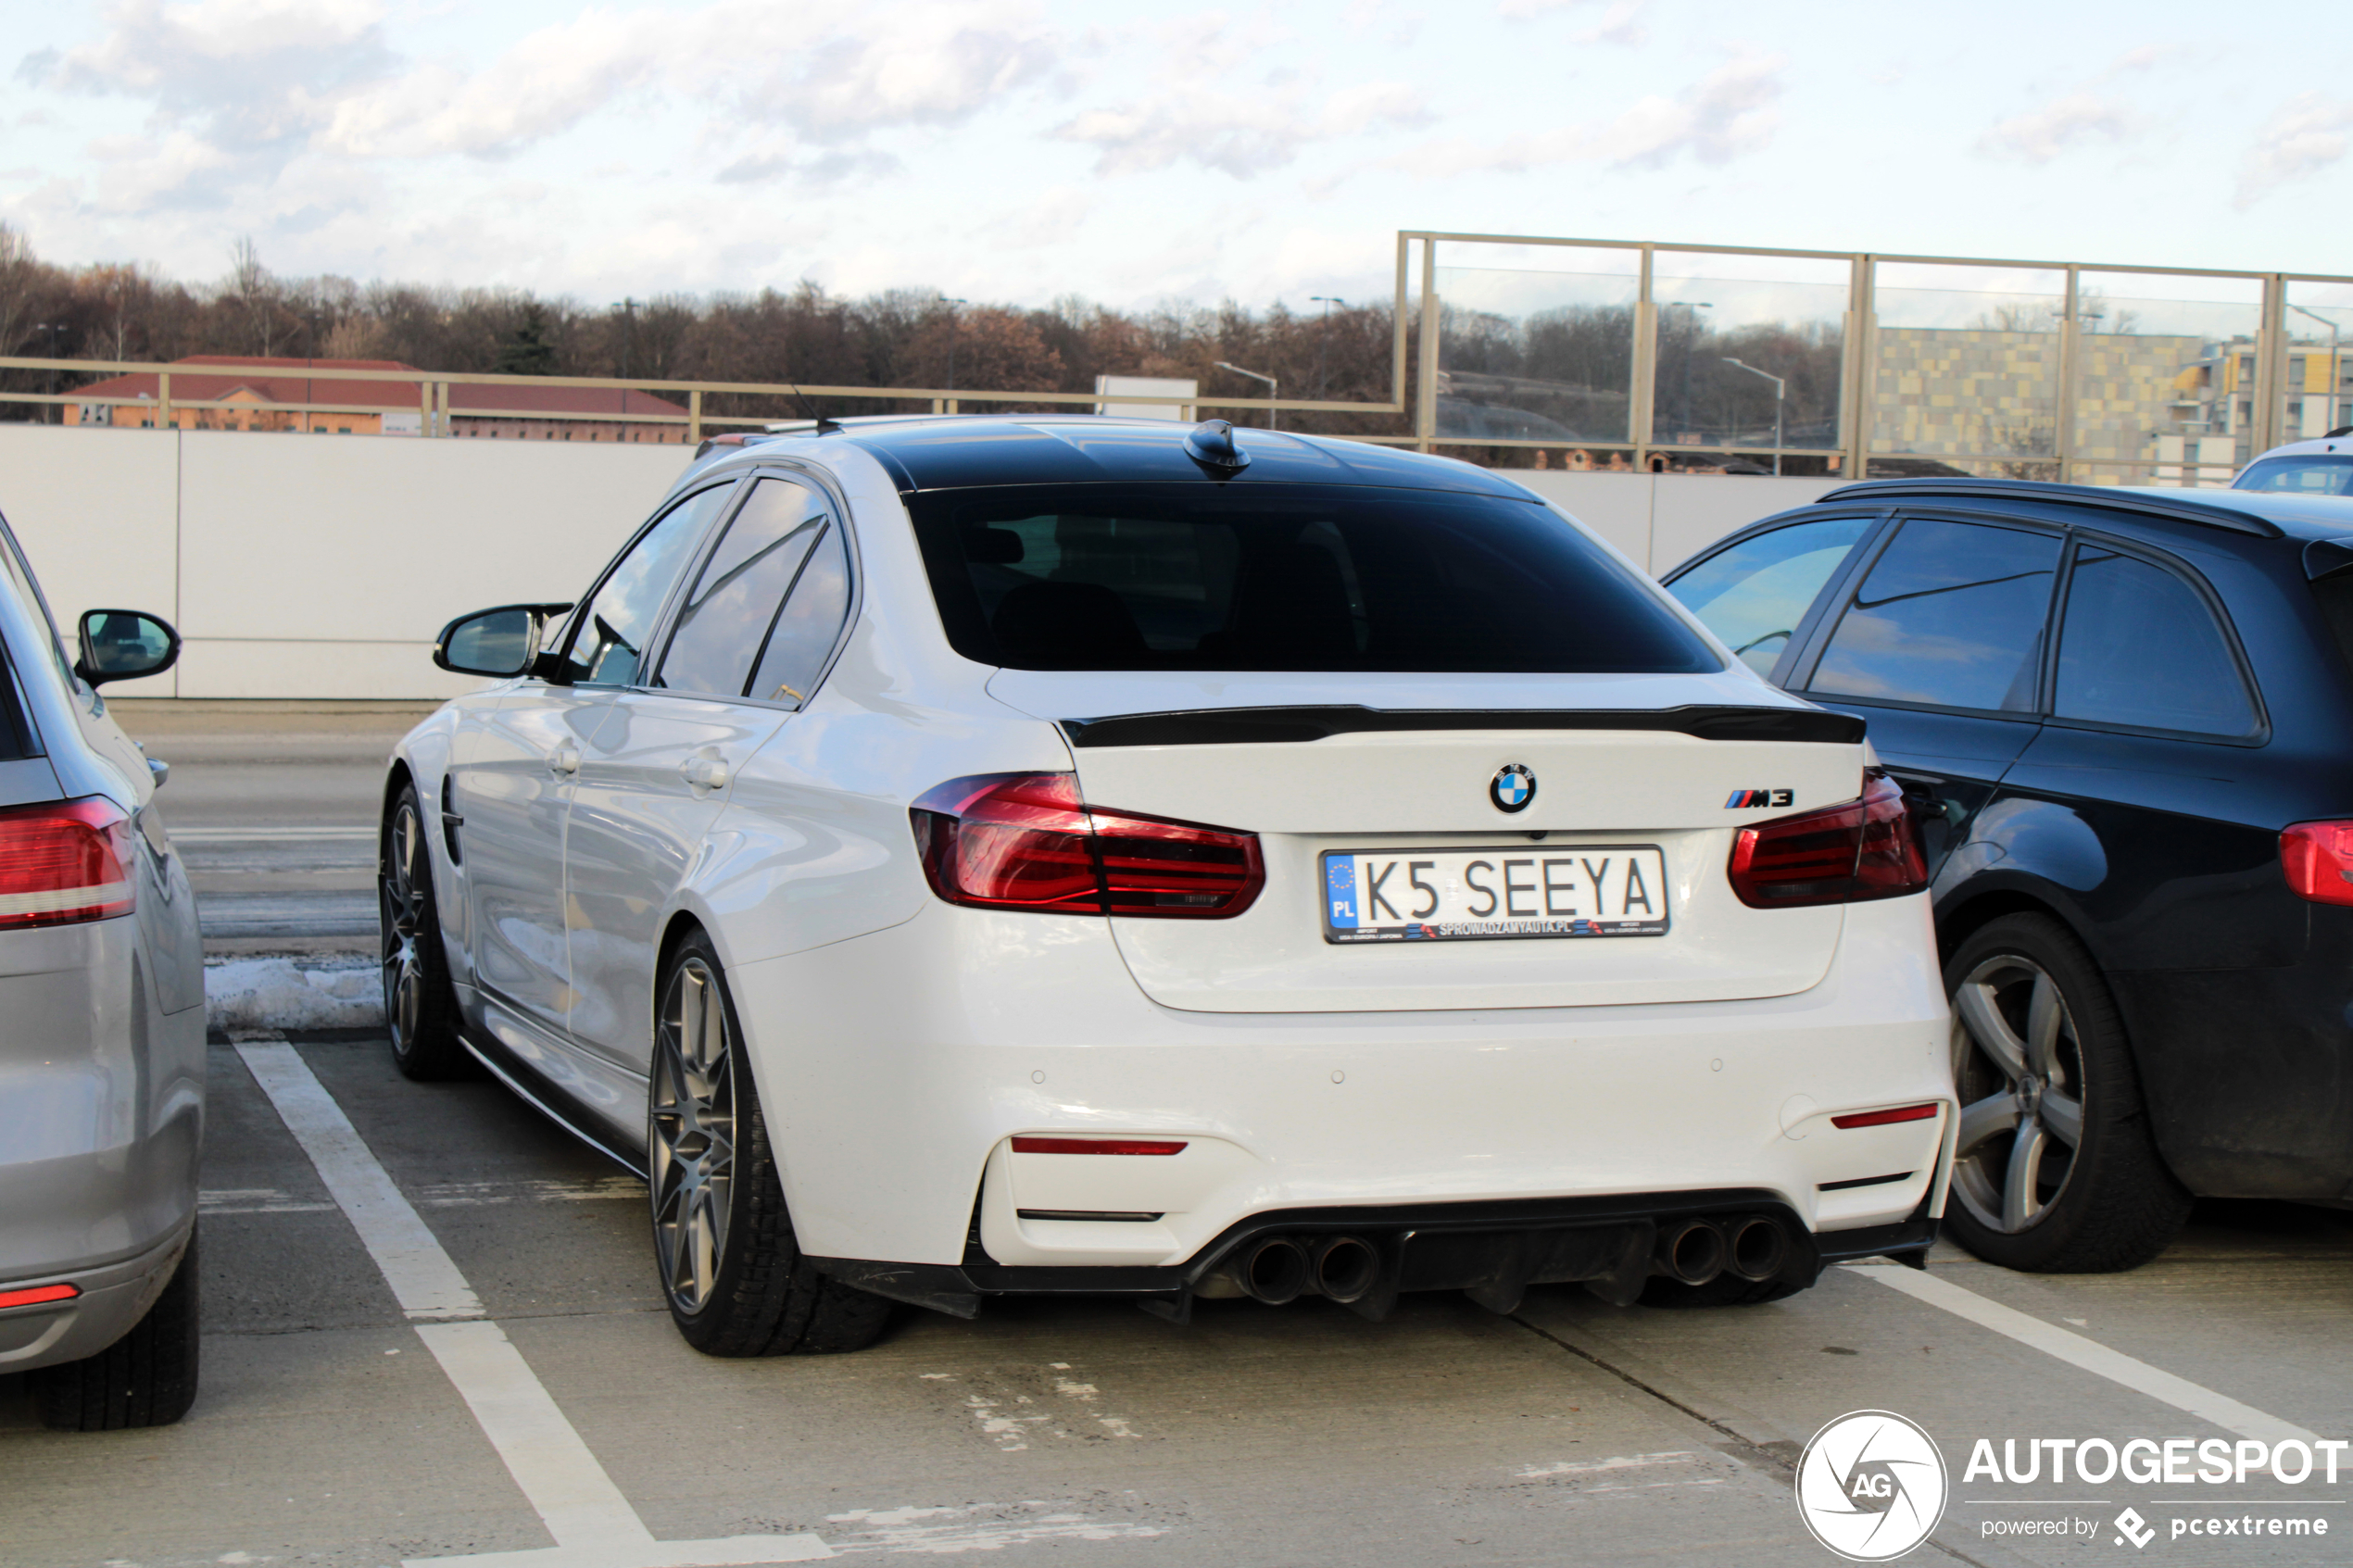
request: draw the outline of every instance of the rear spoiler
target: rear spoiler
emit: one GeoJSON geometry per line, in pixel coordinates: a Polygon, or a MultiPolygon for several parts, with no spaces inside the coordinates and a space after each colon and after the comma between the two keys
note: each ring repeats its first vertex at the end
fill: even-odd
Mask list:
{"type": "Polygon", "coordinates": [[[1207,709],[1063,720],[1060,726],[1074,747],[1287,743],[1307,743],[1343,734],[1490,730],[1603,730],[1681,733],[1704,740],[1854,745],[1864,740],[1867,725],[1859,717],[1808,708],[1696,705],[1666,709],[1493,710],[1382,710],[1340,705],[1207,709]]]}

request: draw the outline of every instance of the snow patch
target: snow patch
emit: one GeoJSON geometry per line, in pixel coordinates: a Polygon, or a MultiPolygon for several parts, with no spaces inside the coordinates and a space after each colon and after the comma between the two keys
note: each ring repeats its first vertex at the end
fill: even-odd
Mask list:
{"type": "Polygon", "coordinates": [[[384,1022],[379,966],[367,959],[298,960],[281,957],[208,960],[206,975],[208,1026],[213,1030],[295,1030],[377,1028],[384,1022]]]}

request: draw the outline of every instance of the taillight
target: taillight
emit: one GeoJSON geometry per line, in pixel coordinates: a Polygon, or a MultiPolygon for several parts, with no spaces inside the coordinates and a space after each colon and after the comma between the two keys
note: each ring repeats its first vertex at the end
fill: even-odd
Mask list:
{"type": "Polygon", "coordinates": [[[129,819],[116,805],[100,796],[70,801],[0,809],[0,929],[54,925],[101,920],[132,912],[134,888],[130,872],[132,850],[129,819]]]}
{"type": "Polygon", "coordinates": [[[1844,1130],[1929,1120],[1936,1116],[1940,1109],[1938,1104],[1931,1102],[1906,1107],[1832,1116],[1831,1121],[1834,1127],[1844,1130]]]}
{"type": "Polygon", "coordinates": [[[1900,786],[1881,772],[1866,772],[1862,797],[1845,805],[1770,822],[1739,831],[1728,870],[1732,887],[1743,902],[1756,909],[1865,901],[1922,891],[1928,883],[1918,825],[1906,806],[1900,786]]]}
{"type": "Polygon", "coordinates": [[[2333,821],[2292,824],[2280,834],[2280,852],[2284,872],[2291,890],[2308,901],[2353,906],[2353,822],[2333,821]]]}
{"type": "Polygon", "coordinates": [[[1084,805],[1070,773],[1024,773],[961,777],[929,791],[910,809],[924,869],[934,891],[947,902],[976,908],[1176,918],[1227,918],[1248,909],[1264,883],[1264,870],[1255,835],[1084,805]]]}

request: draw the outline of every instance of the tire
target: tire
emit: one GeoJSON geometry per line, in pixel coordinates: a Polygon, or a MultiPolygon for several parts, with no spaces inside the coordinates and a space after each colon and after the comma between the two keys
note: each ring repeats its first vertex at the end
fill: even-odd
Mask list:
{"type": "Polygon", "coordinates": [[[168,1425],[182,1419],[197,1394],[200,1346],[198,1241],[193,1229],[171,1279],[142,1319],[110,1347],[89,1358],[33,1371],[29,1379],[37,1412],[44,1424],[55,1430],[94,1432],[168,1425]]]}
{"type": "Polygon", "coordinates": [[[432,878],[430,837],[414,783],[405,781],[386,815],[381,838],[379,873],[380,942],[386,1029],[396,1066],[410,1080],[437,1081],[476,1077],[481,1070],[460,1041],[454,991],[450,982],[432,878]]]}
{"type": "Polygon", "coordinates": [[[1654,1276],[1646,1281],[1638,1299],[1641,1305],[1653,1308],[1689,1309],[1753,1306],[1784,1299],[1798,1294],[1803,1287],[1776,1279],[1751,1281],[1727,1272],[1703,1285],[1694,1286],[1667,1276],[1654,1276]]]}
{"type": "Polygon", "coordinates": [[[720,1358],[837,1353],[863,1348],[885,1329],[893,1303],[836,1281],[814,1269],[798,1247],[757,1090],[720,962],[705,934],[695,932],[672,954],[662,970],[648,1092],[648,1137],[653,1239],[658,1275],[679,1334],[696,1349],[720,1358]]]}
{"type": "Polygon", "coordinates": [[[1960,1112],[1955,1174],[1944,1225],[1955,1240],[1985,1261],[2030,1273],[2090,1273],[2132,1270],[2163,1252],[2188,1216],[2192,1198],[2165,1165],[2157,1148],[2129,1041],[2104,975],[2073,934],[2050,915],[2025,913],[1998,918],[1965,940],[1945,969],[1945,984],[1955,1008],[1953,1050],[1960,1112]]]}

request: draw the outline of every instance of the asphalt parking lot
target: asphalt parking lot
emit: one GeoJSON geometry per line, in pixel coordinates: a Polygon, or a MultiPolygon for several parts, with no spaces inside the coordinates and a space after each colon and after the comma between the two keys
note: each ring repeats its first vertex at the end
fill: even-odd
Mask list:
{"type": "MultiPolygon", "coordinates": [[[[489,1555],[505,1563],[778,1562],[882,1553],[1081,1564],[1826,1563],[1793,1501],[1793,1464],[1809,1435],[1848,1411],[1897,1411],[1938,1440],[1954,1499],[1919,1562],[2337,1562],[2353,1554],[2353,1454],[2340,1449],[2338,1475],[2200,1482],[2194,1456],[2172,1484],[1990,1479],[1969,1465],[1976,1441],[2091,1438],[2278,1443],[2353,1436],[2353,1222],[2287,1206],[2208,1204],[2164,1258],[2129,1275],[2013,1275],[1941,1246],[1929,1270],[1840,1269],[1793,1300],[1738,1311],[1608,1308],[1575,1287],[1539,1288],[1508,1318],[1453,1296],[1414,1297],[1380,1325],[1321,1302],[1203,1301],[1184,1328],[1114,1303],[1008,1304],[970,1323],[908,1310],[877,1347],[848,1358],[711,1361],[678,1342],[654,1285],[641,1184],[576,1146],[491,1083],[419,1085],[397,1077],[379,1039],[216,1040],[204,1201],[205,1385],[185,1423],[155,1432],[66,1436],[37,1425],[19,1380],[0,1379],[0,1564],[387,1563],[489,1555]],[[2270,1534],[2271,1519],[2325,1523],[2326,1535],[2270,1534]],[[2145,1547],[2119,1533],[2132,1509],[2145,1547]]],[[[169,796],[206,896],[265,895],[313,925],[368,884],[344,851],[262,865],[271,829],[363,827],[371,809],[365,723],[309,757],[311,794],[284,801],[236,784],[235,742],[214,751],[131,724],[176,771],[169,796]]],[[[220,950],[365,945],[359,937],[220,929],[220,950]]]]}

